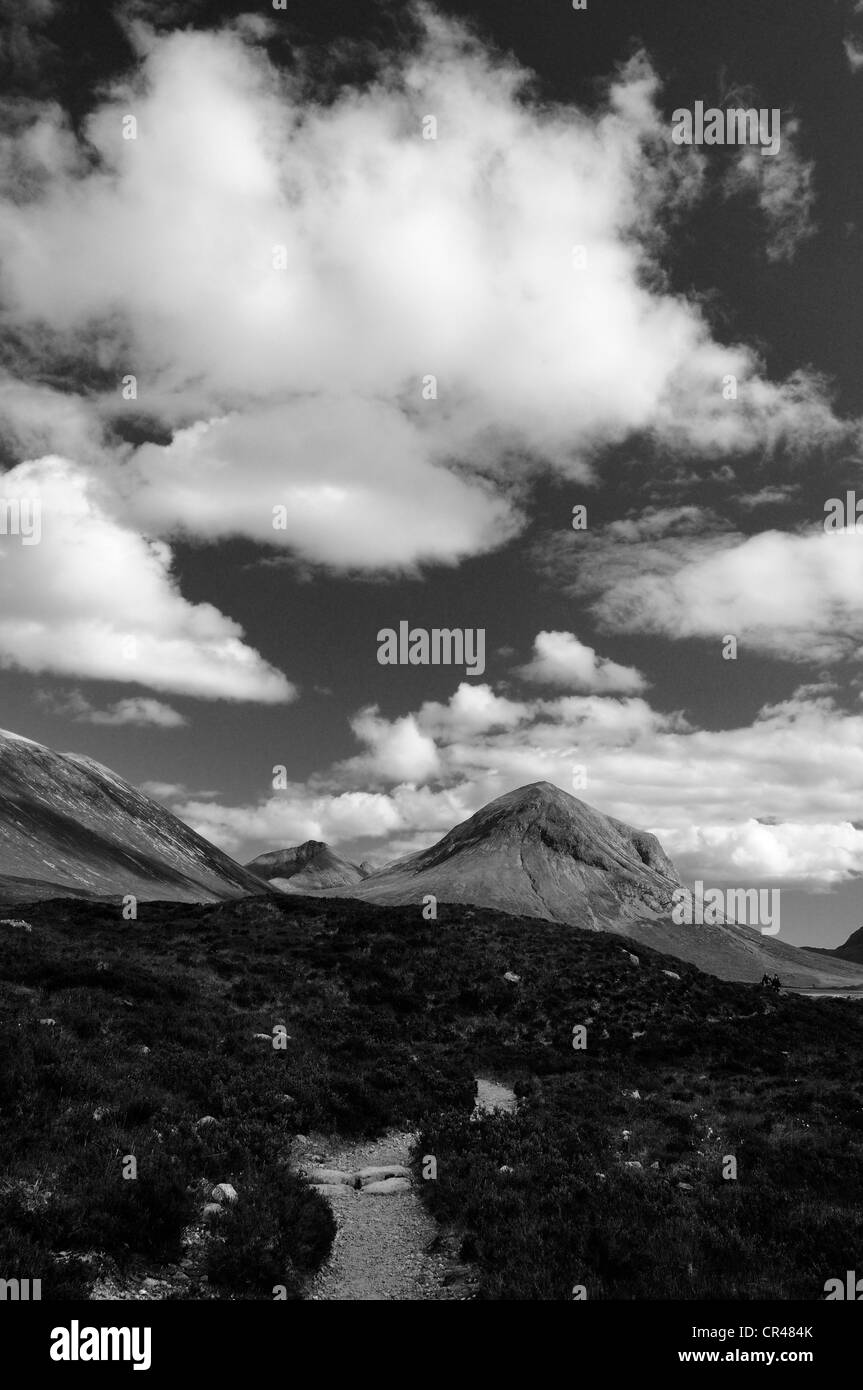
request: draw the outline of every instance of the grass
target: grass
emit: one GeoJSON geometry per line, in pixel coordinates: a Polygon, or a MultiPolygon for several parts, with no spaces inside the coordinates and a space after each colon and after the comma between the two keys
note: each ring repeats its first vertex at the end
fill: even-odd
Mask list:
{"type": "Polygon", "coordinates": [[[317,1131],[369,1136],[394,1125],[420,1129],[419,1153],[437,1157],[437,1179],[416,1181],[434,1217],[460,1233],[463,1255],[481,1271],[481,1298],[568,1300],[580,1284],[591,1298],[819,1298],[825,1281],[859,1265],[863,1246],[858,1194],[863,1176],[863,1012],[856,1002],[769,996],[752,986],[722,982],[638,946],[635,968],[616,937],[444,906],[433,923],[415,909],[285,897],[219,905],[141,904],[138,922],[124,922],[111,905],[62,902],[15,909],[34,930],[5,929],[0,967],[0,1276],[42,1278],[44,1299],[84,1296],[99,1276],[177,1269],[187,1231],[216,1182],[232,1182],[240,1198],[209,1230],[180,1297],[269,1298],[278,1284],[293,1298],[326,1256],[334,1232],[329,1206],[285,1165],[292,1135],[317,1131]],[[470,1123],[476,1073],[512,1082],[521,1098],[518,1112],[470,1123]],[[290,1038],[284,1051],[256,1037],[280,1022],[290,1038]],[[587,1049],[570,1045],[575,1024],[587,1025],[587,1049]],[[137,1160],[137,1178],[122,1177],[129,1155],[137,1160]],[[722,1177],[732,1157],[737,1179],[722,1177]]]}

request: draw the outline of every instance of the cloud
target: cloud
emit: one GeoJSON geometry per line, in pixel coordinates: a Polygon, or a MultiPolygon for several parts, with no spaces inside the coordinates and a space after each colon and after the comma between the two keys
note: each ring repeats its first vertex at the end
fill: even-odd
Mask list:
{"type": "Polygon", "coordinates": [[[419,436],[398,408],[382,402],[319,397],[194,425],[176,434],[170,446],[145,445],[136,452],[125,481],[135,489],[128,508],[142,528],[162,533],[178,526],[208,540],[238,533],[270,545],[288,545],[294,553],[337,569],[374,569],[381,565],[409,569],[421,562],[451,563],[501,544],[519,529],[519,514],[480,480],[472,481],[428,462],[419,436]]]}
{"type": "Polygon", "coordinates": [[[631,824],[657,833],[687,878],[736,883],[773,880],[804,887],[835,885],[863,873],[863,828],[858,828],[863,770],[863,714],[848,714],[815,687],[802,687],[788,700],[762,708],[751,723],[722,730],[695,728],[678,714],[658,712],[639,697],[567,696],[511,704],[488,688],[462,684],[447,703],[430,702],[390,724],[374,713],[374,749],[368,750],[368,712],[353,724],[367,751],[253,805],[227,806],[193,797],[175,809],[198,830],[240,857],[314,837],[339,845],[349,854],[387,859],[431,843],[492,799],[524,783],[546,779],[631,824]],[[426,768],[394,765],[387,726],[394,740],[406,726],[433,739],[435,759],[424,749],[426,768]],[[491,710],[499,699],[498,717],[466,723],[464,693],[468,690],[491,710]],[[574,770],[586,773],[587,786],[574,784],[574,770]]]}
{"type": "Polygon", "coordinates": [[[424,782],[435,776],[440,767],[433,738],[421,731],[414,717],[409,715],[391,722],[381,718],[377,707],[369,707],[359,712],[351,721],[351,728],[358,740],[367,746],[369,754],[353,762],[355,771],[365,771],[367,765],[371,766],[377,775],[393,782],[424,782]]]}
{"type": "Polygon", "coordinates": [[[567,687],[574,690],[597,693],[636,693],[646,689],[647,682],[642,674],[635,669],[598,656],[594,649],[580,642],[572,633],[544,631],[535,636],[533,660],[516,671],[523,679],[533,682],[567,687]]]}
{"type": "Polygon", "coordinates": [[[606,631],[618,633],[648,633],[673,639],[704,638],[719,644],[728,633],[750,648],[792,661],[833,663],[859,655],[863,640],[863,550],[854,531],[825,532],[823,528],[792,533],[772,530],[749,536],[714,526],[707,517],[705,532],[636,539],[612,525],[582,539],[575,555],[571,546],[552,536],[537,561],[571,594],[590,598],[593,615],[606,631]]]}
{"type": "MultiPolygon", "coordinates": [[[[302,53],[289,73],[271,66],[255,25],[158,33],[135,21],[138,63],[85,119],[80,137],[58,106],[44,102],[0,147],[0,252],[4,321],[24,363],[76,357],[118,383],[111,392],[89,392],[78,419],[52,406],[53,450],[83,461],[94,408],[109,431],[148,416],[158,436],[111,473],[102,455],[86,459],[141,533],[216,538],[239,535],[335,569],[406,570],[428,563],[452,564],[500,545],[522,526],[519,487],[532,467],[588,479],[602,449],[640,433],[690,459],[743,450],[807,449],[845,436],[820,380],[805,372],[771,383],[754,348],[717,342],[702,304],[668,290],[659,268],[669,225],[697,202],[704,182],[698,153],[672,148],[660,107],[660,80],[643,53],[619,69],[594,111],[537,100],[530,72],[484,46],[460,24],[422,6],[411,11],[417,40],[400,54],[381,55],[375,76],[359,87],[344,83],[324,102],[302,53]],[[137,401],[121,400],[119,382],[130,371],[137,377],[137,401]],[[727,374],[738,379],[738,400],[722,396],[727,374]],[[136,120],[135,140],[122,138],[127,115],[136,120]],[[274,530],[272,508],[283,505],[285,525],[274,530]]],[[[762,174],[758,195],[777,227],[804,203],[790,153],[780,173],[762,174]]]]}
{"type": "Polygon", "coordinates": [[[767,225],[766,255],[770,262],[790,262],[803,242],[810,239],[817,230],[814,218],[816,197],[813,162],[802,155],[799,148],[801,125],[797,118],[784,116],[781,126],[781,149],[775,156],[764,158],[758,146],[742,146],[726,179],[725,189],[729,196],[745,191],[753,192],[767,225]]]}
{"type": "Polygon", "coordinates": [[[172,573],[172,553],[164,542],[148,541],[113,518],[94,484],[78,466],[56,456],[21,464],[0,477],[0,500],[24,500],[41,508],[41,541],[30,546],[21,537],[0,535],[0,667],[137,683],[159,691],[170,691],[208,699],[248,700],[271,704],[288,702],[295,693],[290,682],[244,642],[241,627],[209,604],[192,604],[181,596],[172,573]]]}
{"type": "Polygon", "coordinates": [[[74,721],[106,726],[120,726],[129,725],[168,728],[185,727],[188,722],[184,716],[163,702],[147,697],[133,697],[122,699],[103,709],[95,708],[80,691],[71,691],[66,696],[54,697],[43,696],[42,701],[54,713],[69,717],[74,721]]]}
{"type": "Polygon", "coordinates": [[[170,802],[189,795],[188,788],[183,784],[158,781],[147,781],[139,785],[139,789],[142,794],[162,802],[170,802]]]}
{"type": "Polygon", "coordinates": [[[860,22],[863,17],[863,4],[859,0],[850,7],[849,20],[849,32],[843,41],[843,45],[850,69],[855,75],[863,66],[863,27],[860,22]]]}

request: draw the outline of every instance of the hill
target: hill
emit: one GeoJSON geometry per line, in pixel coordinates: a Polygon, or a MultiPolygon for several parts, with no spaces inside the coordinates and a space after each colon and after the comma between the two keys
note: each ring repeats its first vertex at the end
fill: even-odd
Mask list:
{"type": "Polygon", "coordinates": [[[265,879],[280,890],[301,893],[316,889],[349,886],[360,882],[367,876],[365,869],[346,860],[324,842],[309,840],[300,845],[262,854],[245,866],[248,870],[265,879]]]}
{"type": "Polygon", "coordinates": [[[101,896],[133,895],[142,900],[209,901],[263,891],[264,882],[201,837],[160,804],[148,798],[109,769],[88,758],[72,754],[62,754],[7,731],[0,731],[0,900],[14,902],[55,893],[101,896]]]}
{"type": "Polygon", "coordinates": [[[563,931],[553,922],[448,906],[427,923],[415,909],[277,895],[211,904],[144,903],[137,922],[121,925],[113,905],[61,901],[26,906],[21,915],[32,928],[0,927],[0,1265],[43,1281],[43,1299],[82,1297],[107,1285],[122,1296],[272,1299],[272,1284],[285,1283],[294,1298],[333,1238],[329,1208],[286,1163],[295,1135],[377,1135],[390,1126],[419,1131],[416,1189],[478,1277],[480,1299],[570,1301],[577,1283],[594,1299],[819,1299],[827,1279],[855,1267],[861,1231],[858,1194],[863,1183],[863,1008],[854,1001],[775,996],[750,985],[728,983],[644,947],[636,950],[609,933],[563,931]],[[516,1112],[471,1121],[477,1075],[511,1083],[519,1097],[516,1112]],[[213,1230],[202,1223],[201,1209],[215,1183],[233,1183],[240,1199],[213,1230]],[[122,1181],[122,1155],[137,1156],[138,1181],[122,1181]],[[289,1038],[283,1051],[270,1046],[272,1027],[283,1020],[289,1038]],[[421,1179],[422,1154],[437,1157],[437,1180],[421,1179]],[[584,1027],[584,1048],[573,1048],[574,1027],[584,1027]],[[143,1291],[145,1279],[158,1279],[161,1294],[143,1291]]]}
{"type": "Polygon", "coordinates": [[[427,894],[442,902],[473,905],[593,930],[608,930],[688,961],[723,978],[757,981],[766,973],[778,973],[784,984],[854,987],[863,983],[863,973],[848,961],[817,956],[745,926],[726,921],[716,926],[680,925],[670,917],[674,892],[683,886],[679,874],[655,836],[609,817],[550,783],[540,782],[512,791],[491,802],[428,849],[379,870],[349,890],[352,897],[383,904],[421,904],[427,894]]]}

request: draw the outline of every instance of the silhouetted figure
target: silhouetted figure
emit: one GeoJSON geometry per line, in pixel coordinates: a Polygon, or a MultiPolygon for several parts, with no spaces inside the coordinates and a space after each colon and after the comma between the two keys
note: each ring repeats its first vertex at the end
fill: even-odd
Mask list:
{"type": "Polygon", "coordinates": [[[765,972],[762,977],[761,984],[761,988],[769,988],[771,984],[770,976],[765,972]]]}
{"type": "Polygon", "coordinates": [[[781,987],[781,983],[778,975],[774,975],[771,982],[772,987],[776,992],[780,991],[781,987]]]}

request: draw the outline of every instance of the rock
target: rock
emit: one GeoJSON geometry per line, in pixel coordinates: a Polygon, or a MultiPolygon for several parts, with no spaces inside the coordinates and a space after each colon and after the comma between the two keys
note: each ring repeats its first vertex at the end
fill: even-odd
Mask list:
{"type": "Polygon", "coordinates": [[[148,1277],[143,1280],[143,1288],[150,1291],[157,1291],[162,1285],[160,1281],[152,1277],[148,1277]]]}
{"type": "Polygon", "coordinates": [[[221,1218],[225,1213],[225,1209],[218,1203],[211,1202],[206,1204],[203,1209],[203,1218],[205,1222],[210,1222],[221,1218]]]}
{"type": "Polygon", "coordinates": [[[410,1178],[410,1170],[403,1165],[395,1163],[388,1165],[363,1167],[354,1175],[362,1185],[369,1181],[381,1180],[392,1177],[399,1177],[410,1178]]]}
{"type": "Polygon", "coordinates": [[[508,971],[504,974],[503,978],[509,982],[514,983],[520,983],[521,977],[513,972],[508,971]]]}
{"type": "Polygon", "coordinates": [[[328,1185],[339,1185],[356,1186],[355,1176],[347,1171],[313,1167],[307,1171],[305,1175],[308,1181],[313,1184],[328,1185]]]}
{"type": "Polygon", "coordinates": [[[624,1167],[631,1169],[642,1169],[643,1166],[641,1162],[636,1160],[632,1160],[624,1162],[624,1167]]]}
{"type": "Polygon", "coordinates": [[[693,1190],[693,1185],[689,1183],[684,1182],[680,1181],[677,1185],[680,1190],[689,1191],[693,1190]]]}
{"type": "Polygon", "coordinates": [[[40,1018],[38,1021],[40,1025],[45,1026],[56,1026],[56,1020],[52,1018],[40,1018]]]}
{"type": "Polygon", "coordinates": [[[639,1089],[635,1089],[631,1091],[624,1091],[622,1094],[626,1097],[634,1099],[641,1099],[639,1089]]]}
{"type": "Polygon", "coordinates": [[[645,1031],[634,1031],[631,1036],[633,1040],[636,1040],[644,1036],[645,1036],[645,1031]]]}
{"type": "Polygon", "coordinates": [[[362,1186],[361,1190],[364,1194],[375,1195],[387,1195],[409,1191],[411,1185],[408,1179],[401,1177],[393,1177],[382,1181],[371,1182],[362,1186]]]}
{"type": "Polygon", "coordinates": [[[631,964],[635,966],[640,966],[640,959],[634,954],[624,950],[623,954],[624,953],[631,964]]]}
{"type": "Polygon", "coordinates": [[[150,1051],[149,1046],[145,1045],[140,1045],[136,1050],[139,1055],[149,1055],[150,1051]]]}
{"type": "Polygon", "coordinates": [[[680,975],[673,971],[665,969],[662,973],[668,977],[676,980],[680,980],[680,975]]]}
{"type": "Polygon", "coordinates": [[[196,1127],[202,1127],[217,1123],[216,1117],[208,1114],[200,1118],[196,1123],[196,1127]]]}
{"type": "Polygon", "coordinates": [[[219,1183],[213,1189],[211,1194],[214,1201],[223,1204],[234,1204],[238,1199],[238,1195],[235,1188],[230,1183],[219,1183]]]}
{"type": "Polygon", "coordinates": [[[658,1161],[655,1161],[649,1166],[653,1170],[657,1170],[661,1167],[658,1161]]]}
{"type": "Polygon", "coordinates": [[[264,1033],[256,1033],[252,1035],[253,1039],[260,1040],[265,1040],[269,1042],[273,1042],[273,1035],[264,1033]]]}

